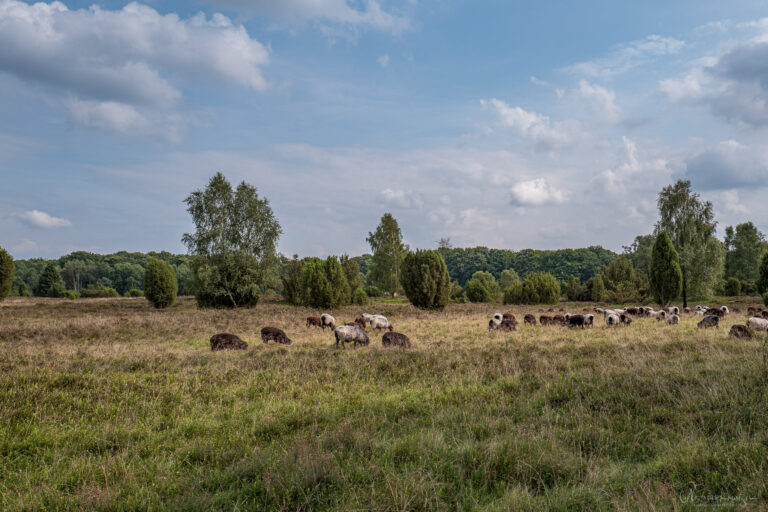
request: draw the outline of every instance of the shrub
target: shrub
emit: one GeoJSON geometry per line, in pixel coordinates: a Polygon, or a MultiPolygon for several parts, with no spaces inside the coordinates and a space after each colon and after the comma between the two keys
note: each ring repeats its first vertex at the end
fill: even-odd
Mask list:
{"type": "Polygon", "coordinates": [[[573,276],[569,276],[568,283],[566,287],[566,297],[571,301],[575,301],[580,300],[582,291],[582,287],[579,278],[573,276]]]}
{"type": "Polygon", "coordinates": [[[464,290],[461,286],[457,281],[452,281],[450,284],[450,298],[452,302],[459,303],[465,303],[467,299],[465,295],[464,290]]]}
{"type": "Polygon", "coordinates": [[[591,290],[591,295],[590,299],[594,302],[600,302],[604,300],[606,293],[606,289],[601,275],[598,274],[593,277],[593,282],[591,290]]]}
{"type": "Polygon", "coordinates": [[[172,267],[161,260],[154,258],[148,264],[145,271],[144,280],[144,294],[148,301],[156,308],[165,308],[173,304],[177,296],[178,286],[176,276],[172,267]]]}
{"type": "Polygon", "coordinates": [[[124,296],[127,297],[141,297],[145,296],[143,291],[139,289],[134,288],[127,291],[124,296]]]}
{"type": "Polygon", "coordinates": [[[471,279],[467,283],[465,287],[465,293],[468,299],[472,302],[495,302],[501,294],[500,288],[493,275],[488,272],[482,271],[478,271],[473,274],[471,279]]]}
{"type": "Polygon", "coordinates": [[[374,285],[370,285],[363,288],[365,292],[368,297],[378,297],[382,296],[382,291],[376,286],[374,285]]]}
{"type": "Polygon", "coordinates": [[[725,285],[724,291],[726,296],[741,296],[741,283],[738,278],[733,277],[729,277],[725,285]]]}
{"type": "Polygon", "coordinates": [[[508,288],[504,294],[504,304],[554,304],[558,303],[560,296],[560,286],[557,280],[550,273],[532,273],[527,276],[523,282],[508,288]]]}
{"type": "Polygon", "coordinates": [[[511,268],[503,271],[500,276],[499,283],[502,290],[506,290],[507,288],[516,284],[520,282],[519,276],[515,270],[511,268]]]}
{"type": "Polygon", "coordinates": [[[329,256],[325,261],[323,265],[325,273],[327,277],[328,285],[328,302],[321,307],[334,308],[350,303],[351,299],[351,293],[349,284],[345,275],[344,270],[337,257],[333,256],[329,256]]]}
{"type": "Polygon", "coordinates": [[[81,289],[79,296],[82,298],[109,298],[120,297],[120,294],[113,288],[100,285],[89,285],[88,287],[81,289]]]}
{"type": "Polygon", "coordinates": [[[43,297],[61,297],[65,292],[65,287],[59,272],[59,268],[53,263],[48,263],[39,277],[37,289],[37,295],[43,297]]]}
{"type": "Polygon", "coordinates": [[[282,294],[285,300],[294,305],[298,305],[302,304],[302,277],[303,261],[298,259],[298,255],[294,255],[293,259],[284,267],[284,274],[281,278],[283,286],[282,294]]]}
{"type": "Polygon", "coordinates": [[[439,252],[434,250],[417,250],[406,255],[402,263],[400,280],[406,295],[413,305],[418,308],[443,310],[448,303],[450,290],[450,279],[445,262],[439,252]]]}
{"type": "Polygon", "coordinates": [[[361,305],[366,305],[370,302],[368,296],[362,287],[358,287],[354,293],[352,301],[354,304],[361,305]]]}
{"type": "Polygon", "coordinates": [[[14,277],[14,263],[13,259],[7,251],[0,247],[0,302],[9,295],[14,277]]]}
{"type": "Polygon", "coordinates": [[[651,290],[657,303],[663,307],[678,296],[682,290],[682,273],[678,255],[667,232],[662,230],[658,235],[652,248],[650,272],[650,280],[651,290]]]}
{"type": "Polygon", "coordinates": [[[77,299],[80,295],[79,293],[73,290],[65,290],[63,294],[62,293],[62,297],[67,298],[71,300],[77,299]]]}

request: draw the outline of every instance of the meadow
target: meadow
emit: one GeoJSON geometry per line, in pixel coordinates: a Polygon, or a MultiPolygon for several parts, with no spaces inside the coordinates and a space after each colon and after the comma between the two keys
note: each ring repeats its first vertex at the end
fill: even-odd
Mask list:
{"type": "MultiPolygon", "coordinates": [[[[304,317],[317,311],[270,302],[244,310],[200,310],[186,297],[164,312],[152,309],[144,299],[33,299],[8,299],[0,304],[0,510],[286,510],[371,510],[394,511],[483,510],[768,510],[768,366],[765,336],[746,342],[727,337],[729,326],[746,320],[746,314],[727,315],[719,329],[697,330],[698,317],[685,315],[679,327],[641,318],[628,327],[608,329],[599,317],[593,330],[522,326],[514,333],[488,332],[486,323],[495,310],[539,314],[538,307],[510,307],[491,304],[456,304],[439,313],[420,311],[406,304],[390,303],[345,307],[331,312],[345,322],[365,311],[382,313],[415,344],[412,350],[384,349],[377,333],[366,348],[336,350],[331,332],[304,326],[304,317]],[[210,352],[208,338],[218,332],[233,332],[250,343],[247,351],[210,352]],[[280,327],[295,341],[291,346],[263,345],[258,333],[265,324],[280,327]]],[[[561,304],[568,311],[580,313],[585,304],[561,304]]]]}

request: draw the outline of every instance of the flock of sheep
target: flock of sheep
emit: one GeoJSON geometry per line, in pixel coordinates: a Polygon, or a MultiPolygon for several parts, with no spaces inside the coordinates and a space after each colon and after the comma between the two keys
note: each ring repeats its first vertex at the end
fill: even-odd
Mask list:
{"type": "MultiPolygon", "coordinates": [[[[672,306],[659,310],[643,306],[614,309],[593,308],[591,313],[586,308],[581,315],[568,313],[549,315],[543,314],[537,319],[532,313],[525,314],[523,320],[525,324],[536,325],[558,325],[572,327],[590,328],[594,326],[596,315],[602,315],[606,326],[610,328],[622,325],[628,326],[637,317],[653,318],[671,325],[679,325],[681,312],[680,307],[672,306]]],[[[338,325],[336,319],[328,313],[317,316],[306,317],[306,327],[329,328],[334,334],[337,347],[344,347],[346,343],[351,343],[355,346],[369,344],[370,340],[366,329],[379,331],[386,330],[382,338],[382,346],[410,348],[412,344],[406,335],[394,331],[391,323],[384,315],[364,313],[346,324],[338,325]]],[[[729,334],[740,338],[751,338],[758,331],[768,332],[768,310],[751,307],[747,311],[750,316],[745,325],[733,325],[729,334]]],[[[720,319],[730,313],[728,306],[714,307],[695,306],[694,309],[684,308],[682,314],[691,314],[703,316],[698,323],[699,328],[719,327],[720,319]]],[[[236,349],[247,349],[247,343],[235,335],[227,333],[219,333],[210,338],[211,350],[236,349]]],[[[488,326],[488,330],[516,331],[518,323],[514,314],[496,312],[490,320],[488,326]]],[[[275,327],[265,327],[260,330],[263,343],[272,342],[291,345],[292,341],[283,330],[275,327]]],[[[734,313],[740,313],[739,309],[734,309],[734,313]]]]}
{"type": "MultiPolygon", "coordinates": [[[[613,309],[593,308],[592,313],[585,309],[583,314],[574,314],[568,313],[552,315],[540,315],[538,322],[542,325],[559,325],[573,327],[589,328],[594,326],[595,313],[602,315],[607,327],[616,327],[622,325],[630,325],[635,317],[654,318],[658,321],[665,321],[670,325],[680,325],[680,307],[672,306],[659,310],[644,306],[613,309]]],[[[752,338],[752,331],[761,331],[768,332],[768,311],[753,307],[749,307],[747,312],[750,316],[745,325],[732,325],[730,334],[739,338],[752,338]]],[[[715,307],[707,307],[698,305],[693,309],[687,307],[683,309],[683,313],[699,315],[703,317],[697,324],[699,328],[719,327],[719,320],[730,312],[727,306],[715,307]]],[[[488,323],[488,330],[515,331],[518,324],[516,317],[510,313],[495,313],[488,323]]],[[[524,324],[537,325],[537,320],[533,314],[525,314],[524,319],[524,324]]],[[[735,308],[735,314],[741,311],[735,308]]]]}

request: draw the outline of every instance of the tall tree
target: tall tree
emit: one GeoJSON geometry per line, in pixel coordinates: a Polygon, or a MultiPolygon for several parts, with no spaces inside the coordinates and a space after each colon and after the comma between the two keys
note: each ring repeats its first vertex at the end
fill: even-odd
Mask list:
{"type": "Polygon", "coordinates": [[[768,292],[768,250],[763,255],[761,261],[759,269],[759,277],[757,283],[758,292],[761,294],[768,292]]]}
{"type": "Polygon", "coordinates": [[[355,260],[350,258],[346,253],[338,257],[342,267],[350,290],[350,302],[352,297],[354,297],[357,291],[362,286],[361,280],[359,266],[355,260]]]}
{"type": "Polygon", "coordinates": [[[51,262],[44,269],[40,276],[37,286],[36,295],[43,297],[60,297],[65,291],[65,287],[60,274],[59,269],[55,264],[51,262]]]}
{"type": "Polygon", "coordinates": [[[649,276],[651,253],[652,247],[656,238],[653,234],[636,236],[634,242],[629,246],[623,246],[624,252],[630,260],[636,271],[638,277],[642,282],[641,284],[648,282],[649,276]]]}
{"type": "Polygon", "coordinates": [[[372,263],[369,272],[369,280],[383,290],[393,295],[398,291],[400,280],[400,269],[407,250],[402,240],[402,234],[397,222],[390,213],[385,213],[375,231],[368,236],[366,240],[370,245],[373,253],[372,263]]]}
{"type": "Polygon", "coordinates": [[[652,249],[651,262],[650,283],[652,293],[657,303],[664,307],[668,305],[670,301],[675,299],[680,293],[682,289],[683,275],[679,262],[679,258],[670,238],[666,231],[662,230],[657,237],[652,249]]]}
{"type": "Polygon", "coordinates": [[[714,236],[716,225],[712,203],[700,199],[699,194],[692,192],[690,180],[678,180],[675,184],[663,188],[659,195],[657,203],[660,215],[660,219],[656,226],[656,232],[666,231],[670,238],[677,252],[682,273],[682,291],[683,305],[687,306],[689,291],[699,294],[710,294],[722,271],[722,245],[714,236]]]}
{"type": "Polygon", "coordinates": [[[756,228],[752,222],[746,222],[736,226],[735,230],[730,226],[726,227],[725,246],[726,252],[725,269],[725,278],[734,277],[744,282],[755,283],[759,277],[759,268],[765,240],[763,234],[756,228]]]}
{"type": "Polygon", "coordinates": [[[500,276],[499,283],[502,291],[504,291],[511,286],[517,285],[520,281],[519,276],[515,270],[510,268],[503,271],[500,276]]]}
{"type": "Polygon", "coordinates": [[[185,200],[196,228],[195,232],[184,234],[182,239],[191,254],[195,255],[192,268],[198,304],[202,306],[233,307],[256,304],[262,291],[277,282],[277,265],[276,244],[282,230],[266,198],[259,198],[256,188],[242,181],[235,191],[222,173],[216,173],[205,189],[192,192],[185,200]]]}
{"type": "Polygon", "coordinates": [[[418,250],[414,253],[408,253],[403,261],[401,277],[401,283],[408,298],[415,307],[423,309],[433,309],[442,310],[448,304],[450,291],[450,279],[443,257],[438,251],[430,250],[418,250]]]}
{"type": "Polygon", "coordinates": [[[0,302],[9,295],[14,278],[14,261],[10,254],[0,246],[0,302]]]}

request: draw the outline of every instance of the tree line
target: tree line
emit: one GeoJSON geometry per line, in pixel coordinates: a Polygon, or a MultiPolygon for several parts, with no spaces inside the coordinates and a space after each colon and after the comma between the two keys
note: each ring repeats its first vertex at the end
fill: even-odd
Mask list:
{"type": "Polygon", "coordinates": [[[441,239],[436,250],[413,251],[405,244],[396,218],[385,212],[375,230],[366,237],[372,253],[354,257],[344,255],[321,258],[288,258],[275,251],[282,230],[266,198],[259,197],[256,188],[244,182],[234,187],[218,172],[204,189],[194,191],[184,200],[196,230],[181,237],[190,254],[120,252],[105,256],[79,251],[55,260],[32,259],[15,261],[0,249],[0,295],[92,297],[145,294],[148,282],[147,271],[157,261],[169,269],[161,287],[164,293],[194,294],[200,307],[235,307],[255,305],[264,294],[281,293],[288,303],[318,308],[330,308],[350,303],[365,304],[370,296],[405,294],[415,304],[438,309],[450,301],[458,302],[555,303],[564,295],[570,300],[625,302],[683,300],[684,305],[692,297],[765,293],[768,289],[768,246],[764,237],[750,221],[725,229],[725,240],[716,239],[713,206],[691,190],[690,182],[681,180],[661,190],[658,197],[659,219],[652,234],[637,236],[621,255],[597,246],[580,249],[514,251],[482,247],[454,248],[448,238],[441,239]]]}

